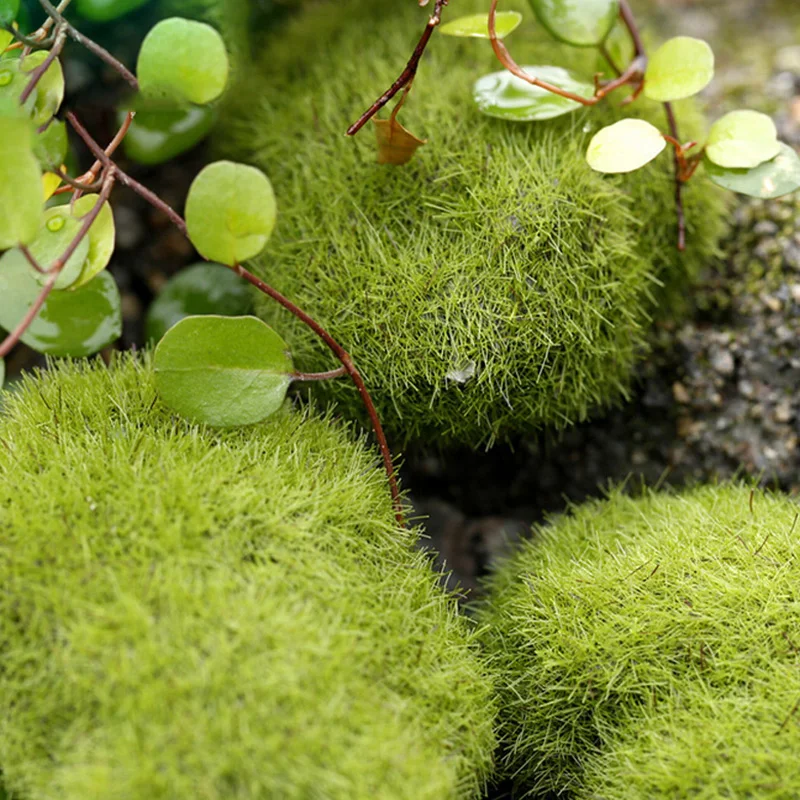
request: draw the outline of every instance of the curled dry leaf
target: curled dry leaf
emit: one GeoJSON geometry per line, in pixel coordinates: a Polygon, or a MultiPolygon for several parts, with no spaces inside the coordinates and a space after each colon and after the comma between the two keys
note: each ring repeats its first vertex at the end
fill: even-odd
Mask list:
{"type": "Polygon", "coordinates": [[[417,138],[393,117],[388,120],[373,119],[375,126],[378,149],[378,164],[402,165],[408,163],[418,148],[428,141],[417,138]]]}

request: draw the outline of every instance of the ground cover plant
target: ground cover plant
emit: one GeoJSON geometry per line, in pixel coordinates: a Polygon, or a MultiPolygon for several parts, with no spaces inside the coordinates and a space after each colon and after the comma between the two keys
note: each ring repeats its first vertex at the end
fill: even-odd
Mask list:
{"type": "Polygon", "coordinates": [[[531,797],[566,792],[575,797],[792,797],[798,793],[797,772],[790,766],[800,742],[797,669],[800,610],[796,554],[800,543],[797,505],[784,496],[756,493],[741,484],[701,487],[679,495],[650,493],[636,500],[617,490],[607,500],[591,502],[546,526],[496,573],[490,582],[491,597],[481,611],[487,654],[498,675],[504,769],[531,797]]]}
{"type": "Polygon", "coordinates": [[[398,528],[382,474],[370,450],[329,419],[284,408],[265,423],[246,429],[221,432],[179,420],[158,401],[152,365],[122,355],[109,370],[99,360],[62,366],[29,379],[8,399],[0,423],[0,586],[0,765],[14,798],[226,798],[303,797],[360,798],[458,798],[478,796],[493,755],[493,689],[476,651],[475,636],[415,543],[417,533],[398,528]]]}

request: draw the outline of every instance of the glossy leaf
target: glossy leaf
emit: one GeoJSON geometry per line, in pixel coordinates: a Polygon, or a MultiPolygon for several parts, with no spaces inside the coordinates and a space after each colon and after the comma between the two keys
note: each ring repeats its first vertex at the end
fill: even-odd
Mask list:
{"type": "Polygon", "coordinates": [[[183,270],[171,279],[149,307],[145,323],[146,339],[150,341],[159,341],[172,326],[188,316],[210,314],[225,316],[238,316],[247,314],[251,311],[252,299],[249,284],[228,268],[217,264],[200,263],[183,270]]]}
{"type": "Polygon", "coordinates": [[[287,345],[274,330],[255,317],[200,316],[186,318],[171,328],[157,346],[154,358],[156,386],[163,402],[185,418],[217,427],[231,427],[256,423],[278,410],[283,403],[294,371],[287,345]]]}
{"type": "Polygon", "coordinates": [[[734,169],[718,166],[706,158],[704,164],[710,179],[719,186],[738,193],[764,199],[768,199],[780,197],[800,189],[800,157],[791,146],[781,143],[779,154],[774,158],[751,169],[734,169]]]}
{"type": "Polygon", "coordinates": [[[409,162],[419,147],[423,146],[427,141],[417,137],[408,130],[393,117],[387,120],[381,120],[373,118],[378,148],[378,164],[401,165],[409,162]]]}
{"type": "Polygon", "coordinates": [[[661,133],[651,124],[643,120],[628,118],[601,129],[592,139],[587,150],[587,160],[591,168],[601,173],[627,173],[640,168],[656,158],[666,147],[666,142],[661,133]]]}
{"type": "Polygon", "coordinates": [[[43,207],[41,171],[32,149],[32,127],[24,116],[0,114],[0,201],[0,250],[13,247],[20,243],[29,244],[38,232],[41,223],[43,207]]]}
{"type": "Polygon", "coordinates": [[[20,0],[0,0],[0,25],[9,25],[15,21],[19,12],[20,6],[20,0]]]}
{"type": "MultiPolygon", "coordinates": [[[[163,163],[193,148],[209,134],[216,119],[215,109],[207,106],[191,106],[181,109],[167,109],[144,105],[136,105],[136,115],[123,144],[127,157],[141,164],[151,166],[163,163]]],[[[119,117],[124,117],[125,112],[121,112],[119,117]]]]}
{"type": "Polygon", "coordinates": [[[35,134],[33,144],[34,153],[43,171],[52,171],[61,167],[66,159],[68,148],[68,141],[65,123],[55,119],[44,131],[35,134]]]}
{"type": "MultiPolygon", "coordinates": [[[[440,29],[441,34],[457,37],[469,37],[489,39],[488,24],[488,14],[475,14],[458,18],[443,25],[440,29]]],[[[523,17],[518,11],[502,11],[496,13],[496,33],[498,39],[503,39],[512,32],[521,24],[523,17]]]]}
{"type": "Polygon", "coordinates": [[[650,57],[645,74],[644,93],[648,98],[662,102],[674,101],[695,95],[710,83],[714,74],[714,54],[709,45],[703,40],[685,36],[672,38],[666,42],[650,57]]]}
{"type": "Polygon", "coordinates": [[[205,166],[191,185],[186,205],[186,220],[189,237],[200,254],[208,260],[232,266],[255,256],[264,248],[274,227],[276,219],[276,201],[270,181],[259,169],[228,161],[222,161],[205,166]]]}
{"type": "Polygon", "coordinates": [[[229,71],[228,55],[222,37],[214,28],[204,23],[178,18],[170,18],[160,22],[148,33],[142,45],[138,59],[137,72],[141,90],[146,96],[163,97],[203,105],[217,99],[223,92],[227,83],[229,71]]]}
{"type": "MultiPolygon", "coordinates": [[[[72,216],[68,206],[58,206],[45,211],[43,224],[34,240],[30,245],[31,254],[42,268],[47,270],[63,255],[81,228],[81,222],[72,216]]],[[[60,290],[72,286],[80,275],[89,252],[89,237],[84,237],[59,274],[55,284],[55,289],[60,290]]],[[[29,264],[32,276],[41,286],[46,282],[46,276],[38,272],[29,264]]],[[[27,259],[19,252],[19,257],[27,263],[27,259]]],[[[20,251],[10,251],[7,255],[20,251]]]]}
{"type": "Polygon", "coordinates": [[[719,166],[729,168],[752,168],[775,157],[780,150],[776,127],[771,118],[765,114],[750,110],[738,110],[726,114],[712,125],[706,147],[707,158],[719,166]]]}
{"type": "MultiPolygon", "coordinates": [[[[488,116],[515,121],[538,121],[553,118],[573,111],[581,107],[580,103],[532,85],[504,70],[481,77],[473,86],[473,98],[480,110],[488,116]]],[[[523,66],[524,70],[532,76],[588,99],[594,95],[594,85],[590,82],[584,81],[568,70],[553,66],[523,66]]]]}
{"type": "MultiPolygon", "coordinates": [[[[24,343],[41,353],[54,356],[84,357],[99,351],[117,339],[121,333],[122,323],[120,295],[113,277],[104,271],[88,284],[78,289],[51,292],[38,315],[22,337],[24,343]]],[[[27,264],[15,259],[0,266],[0,327],[11,330],[19,323],[41,292],[41,287],[31,275],[27,264]]]]}
{"type": "MultiPolygon", "coordinates": [[[[115,225],[113,215],[109,203],[105,202],[97,217],[90,228],[87,239],[88,243],[88,252],[81,272],[74,285],[76,288],[89,282],[109,264],[115,248],[115,225]]],[[[82,197],[72,205],[72,213],[79,221],[93,210],[98,200],[98,195],[90,194],[82,197]]]]}
{"type": "Polygon", "coordinates": [[[594,46],[603,41],[613,27],[619,12],[619,0],[530,0],[530,4],[543,26],[557,39],[576,46],[594,46]]]}
{"type": "Polygon", "coordinates": [[[94,21],[103,22],[112,20],[122,16],[144,5],[149,0],[78,0],[77,5],[77,11],[87,19],[94,21]]]}

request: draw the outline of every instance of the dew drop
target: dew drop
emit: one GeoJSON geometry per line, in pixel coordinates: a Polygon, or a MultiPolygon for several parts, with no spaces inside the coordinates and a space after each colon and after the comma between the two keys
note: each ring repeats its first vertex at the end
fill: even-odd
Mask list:
{"type": "Polygon", "coordinates": [[[46,226],[49,231],[55,233],[59,231],[64,228],[65,222],[65,218],[61,216],[55,216],[47,222],[46,226]]]}
{"type": "Polygon", "coordinates": [[[6,70],[2,70],[4,71],[0,71],[0,87],[4,87],[9,85],[13,80],[13,72],[6,70]]]}

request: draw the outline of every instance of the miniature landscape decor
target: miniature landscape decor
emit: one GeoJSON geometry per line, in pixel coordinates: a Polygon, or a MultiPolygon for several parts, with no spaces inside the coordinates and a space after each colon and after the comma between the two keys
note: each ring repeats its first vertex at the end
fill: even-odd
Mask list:
{"type": "MultiPolygon", "coordinates": [[[[791,130],[760,108],[726,106],[707,121],[695,96],[714,87],[716,58],[703,38],[642,33],[639,3],[483,0],[264,2],[209,0],[0,0],[0,327],[0,441],[0,796],[1,800],[351,798],[796,798],[800,708],[797,548],[800,509],[791,498],[730,481],[664,492],[623,485],[542,525],[496,568],[466,612],[423,546],[417,511],[399,480],[399,448],[479,450],[521,436],[562,431],[626,400],[651,347],[696,313],[747,315],[754,301],[768,303],[780,341],[784,261],[753,267],[765,228],[738,235],[748,208],[785,223],[780,258],[790,260],[800,163],[791,130]],[[140,352],[114,352],[131,314],[130,277],[114,262],[131,222],[117,202],[127,193],[149,210],[151,230],[171,230],[185,264],[141,315],[140,352]],[[736,223],[723,285],[708,284],[730,216],[736,223]],[[115,25],[137,34],[132,64],[115,55],[115,25]],[[14,356],[26,349],[49,359],[39,371],[20,370],[14,356]],[[99,114],[86,107],[86,85],[103,87],[99,114]],[[189,174],[185,199],[171,191],[172,176],[189,174]],[[76,50],[101,68],[95,76],[69,57],[76,50]],[[732,209],[734,192],[762,204],[732,209]]],[[[728,377],[753,366],[748,336],[708,360],[728,377]]],[[[704,390],[696,374],[670,387],[675,403],[689,409],[704,390]]]]}

